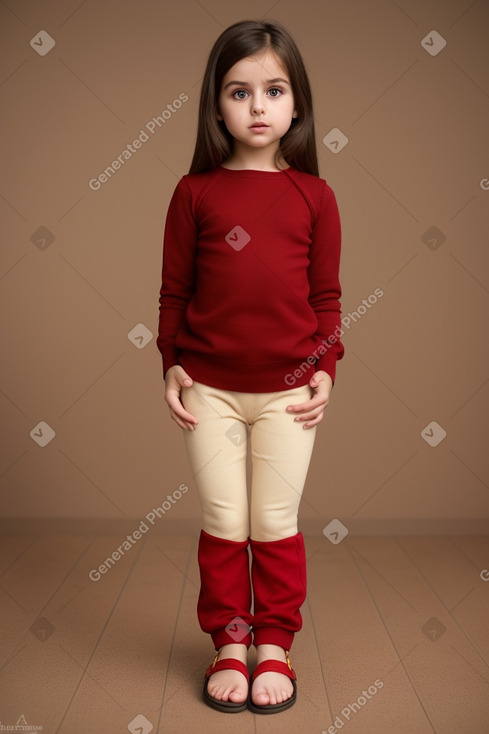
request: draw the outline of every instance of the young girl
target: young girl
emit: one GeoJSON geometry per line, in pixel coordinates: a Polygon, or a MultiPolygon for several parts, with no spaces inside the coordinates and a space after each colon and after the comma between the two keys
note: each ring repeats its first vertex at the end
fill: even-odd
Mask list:
{"type": "Polygon", "coordinates": [[[303,537],[297,528],[298,509],[313,447],[317,424],[322,420],[335,377],[335,364],[345,353],[340,340],[340,223],[334,192],[319,176],[310,87],[302,59],[291,36],[276,22],[243,21],[232,25],[219,36],[209,56],[201,93],[197,140],[190,171],[179,180],[169,206],[165,228],[158,347],[162,354],[165,395],[173,420],[184,430],[184,441],[204,514],[198,552],[201,586],[196,613],[203,631],[210,634],[217,654],[205,674],[203,700],[221,712],[249,710],[266,715],[287,709],[297,698],[296,676],[288,655],[295,634],[302,626],[300,608],[306,598],[306,562],[303,537]],[[252,469],[250,507],[247,494],[246,459],[248,439],[251,445],[252,469]],[[246,654],[253,641],[258,661],[250,680],[246,654]]]}

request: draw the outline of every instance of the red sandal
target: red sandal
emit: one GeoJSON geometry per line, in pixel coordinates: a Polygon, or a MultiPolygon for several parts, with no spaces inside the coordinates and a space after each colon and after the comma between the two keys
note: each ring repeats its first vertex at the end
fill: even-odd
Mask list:
{"type": "Polygon", "coordinates": [[[275,704],[258,705],[253,702],[251,696],[251,685],[248,702],[248,709],[254,713],[259,714],[271,714],[283,711],[294,705],[297,699],[297,683],[296,685],[297,676],[291,666],[288,651],[286,651],[286,662],[270,659],[264,661],[257,665],[252,675],[251,684],[261,674],[267,672],[276,672],[287,676],[292,680],[293,692],[291,696],[285,701],[275,704]]]}
{"type": "Polygon", "coordinates": [[[246,710],[248,705],[248,700],[246,699],[242,702],[223,701],[217,699],[210,695],[207,689],[208,681],[212,674],[221,670],[235,670],[243,674],[249,684],[249,673],[246,665],[242,662],[234,658],[225,658],[218,660],[219,651],[217,651],[213,661],[206,671],[203,692],[204,701],[212,708],[219,711],[227,713],[237,713],[246,710]]]}

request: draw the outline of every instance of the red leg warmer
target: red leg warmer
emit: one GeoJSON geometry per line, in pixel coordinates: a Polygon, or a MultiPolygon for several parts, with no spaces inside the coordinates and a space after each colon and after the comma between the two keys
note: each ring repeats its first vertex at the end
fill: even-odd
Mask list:
{"type": "Polygon", "coordinates": [[[249,566],[248,540],[237,542],[213,536],[201,530],[198,552],[201,585],[197,608],[198,619],[202,630],[211,635],[216,650],[226,644],[241,643],[249,647],[251,643],[250,626],[252,622],[251,611],[251,590],[249,566]]]}
{"type": "Polygon", "coordinates": [[[252,552],[252,582],[254,598],[254,617],[253,622],[254,644],[276,644],[289,651],[295,634],[302,626],[301,606],[305,600],[307,584],[305,547],[302,532],[293,536],[275,541],[249,541],[252,552]]]}

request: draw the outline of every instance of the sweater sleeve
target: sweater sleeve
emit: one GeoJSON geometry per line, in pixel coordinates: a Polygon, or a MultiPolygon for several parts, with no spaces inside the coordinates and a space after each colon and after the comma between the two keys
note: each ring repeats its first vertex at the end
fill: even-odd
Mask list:
{"type": "Polygon", "coordinates": [[[170,367],[178,363],[179,354],[175,342],[177,334],[184,319],[187,306],[195,291],[196,279],[196,251],[198,228],[192,209],[192,194],[184,176],[176,186],[167,212],[163,242],[162,282],[159,301],[159,327],[157,341],[157,346],[162,355],[163,367],[163,379],[170,367]]]}
{"type": "Polygon", "coordinates": [[[309,301],[316,314],[318,321],[317,338],[320,343],[317,352],[318,356],[315,367],[316,371],[323,370],[330,375],[334,384],[336,369],[336,362],[344,356],[344,348],[340,340],[341,334],[341,311],[340,298],[342,293],[339,278],[339,272],[341,248],[341,227],[338,208],[334,192],[325,182],[322,193],[319,214],[313,228],[310,252],[310,263],[308,271],[310,288],[309,301]]]}

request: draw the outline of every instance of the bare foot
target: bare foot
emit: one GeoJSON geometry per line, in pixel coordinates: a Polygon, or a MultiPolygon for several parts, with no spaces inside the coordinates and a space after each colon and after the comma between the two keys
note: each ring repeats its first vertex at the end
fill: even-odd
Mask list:
{"type": "MultiPolygon", "coordinates": [[[[209,694],[216,699],[222,701],[229,701],[235,703],[241,703],[247,700],[248,694],[248,683],[244,675],[238,671],[234,670],[222,670],[212,674],[208,682],[207,689],[209,694]]],[[[246,665],[247,659],[247,647],[243,644],[229,644],[223,646],[219,652],[218,660],[229,658],[234,658],[239,660],[246,665]]]]}
{"type": "MultiPolygon", "coordinates": [[[[252,702],[260,706],[271,704],[282,703],[292,696],[293,692],[292,680],[285,675],[273,672],[266,672],[257,676],[252,687],[252,702]]],[[[257,665],[265,660],[271,659],[286,662],[285,650],[281,646],[267,644],[257,646],[257,665]]]]}

